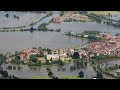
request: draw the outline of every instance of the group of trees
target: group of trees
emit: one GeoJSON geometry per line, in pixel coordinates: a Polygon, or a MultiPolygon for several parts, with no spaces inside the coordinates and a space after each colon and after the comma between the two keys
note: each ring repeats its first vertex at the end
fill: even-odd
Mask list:
{"type": "Polygon", "coordinates": [[[64,11],[61,11],[60,14],[60,16],[63,16],[64,15],[64,11]]]}
{"type": "Polygon", "coordinates": [[[8,76],[8,72],[3,70],[0,70],[0,74],[1,73],[3,77],[7,78],[8,76]]]}
{"type": "Polygon", "coordinates": [[[1,75],[2,73],[2,78],[5,79],[20,79],[14,75],[9,75],[7,71],[1,70],[0,71],[1,75]]]}
{"type": "Polygon", "coordinates": [[[54,74],[49,67],[48,69],[47,67],[48,75],[49,77],[53,79],[60,79],[58,77],[54,76],[54,74]]]}
{"type": "Polygon", "coordinates": [[[3,63],[6,59],[6,57],[2,54],[0,54],[0,63],[3,63]]]}
{"type": "Polygon", "coordinates": [[[101,72],[97,71],[97,73],[96,77],[100,79],[103,79],[103,74],[101,72]]]}
{"type": "MultiPolygon", "coordinates": [[[[49,67],[48,69],[47,67],[48,75],[49,77],[53,79],[58,79],[58,77],[54,76],[54,74],[49,67]]],[[[84,76],[84,72],[82,71],[80,71],[78,75],[79,75],[80,78],[83,78],[84,76]]]]}
{"type": "MultiPolygon", "coordinates": [[[[7,19],[10,15],[8,13],[4,15],[7,19]]],[[[19,16],[14,15],[13,17],[19,19],[19,16]]]]}
{"type": "Polygon", "coordinates": [[[100,33],[100,31],[89,31],[87,30],[85,31],[81,34],[93,35],[99,35],[100,33]]]}
{"type": "Polygon", "coordinates": [[[46,23],[42,23],[38,28],[40,30],[47,30],[46,23]]]}
{"type": "MultiPolygon", "coordinates": [[[[98,22],[100,22],[101,24],[102,20],[103,19],[107,21],[102,21],[105,23],[109,25],[115,26],[116,27],[120,27],[120,22],[118,21],[120,20],[116,21],[112,19],[106,18],[106,17],[102,15],[97,15],[92,13],[89,15],[87,15],[98,22]],[[115,22],[117,23],[112,23],[115,22]]],[[[117,15],[111,15],[109,12],[108,16],[110,17],[114,17],[112,16],[117,17],[117,15]]]]}
{"type": "Polygon", "coordinates": [[[105,66],[105,70],[115,70],[120,69],[120,65],[116,64],[114,66],[106,67],[105,66]]]}
{"type": "Polygon", "coordinates": [[[94,59],[99,61],[100,60],[105,60],[113,58],[114,58],[118,57],[114,55],[101,55],[103,54],[98,55],[95,53],[94,52],[94,56],[89,59],[94,59]]]}
{"type": "Polygon", "coordinates": [[[38,61],[36,56],[35,55],[31,55],[30,57],[30,61],[34,62],[35,63],[38,61]]]}
{"type": "Polygon", "coordinates": [[[57,60],[53,61],[52,58],[50,60],[46,60],[46,65],[48,65],[57,64],[63,66],[64,64],[65,63],[61,60],[57,60]]]}

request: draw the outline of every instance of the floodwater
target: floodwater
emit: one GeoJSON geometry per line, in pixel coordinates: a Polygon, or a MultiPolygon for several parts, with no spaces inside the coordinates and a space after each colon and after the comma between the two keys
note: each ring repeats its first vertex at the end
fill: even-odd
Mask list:
{"type": "Polygon", "coordinates": [[[29,24],[33,23],[31,22],[36,22],[37,21],[46,15],[46,14],[41,13],[40,15],[40,13],[36,13],[27,11],[26,12],[14,11],[7,11],[3,12],[5,11],[0,11],[0,28],[7,27],[16,27],[29,26],[29,24]],[[15,14],[18,18],[19,16],[19,19],[15,18],[14,17],[15,14]],[[8,18],[6,18],[6,16],[4,15],[9,14],[8,18]]]}
{"type": "Polygon", "coordinates": [[[111,17],[105,16],[109,19],[118,20],[120,20],[120,15],[114,15],[111,17]]]}
{"type": "MultiPolygon", "coordinates": [[[[0,53],[4,53],[8,51],[15,52],[13,51],[20,50],[26,48],[39,47],[39,46],[51,48],[71,48],[76,46],[85,44],[88,40],[86,39],[81,39],[73,37],[71,37],[63,35],[64,32],[69,31],[78,32],[80,33],[86,30],[98,30],[104,32],[110,32],[114,35],[120,32],[120,28],[117,28],[109,25],[93,22],[67,22],[59,24],[52,23],[47,26],[48,28],[53,29],[61,29],[61,32],[49,32],[35,31],[31,33],[32,32],[0,32],[0,53]]],[[[24,17],[24,18],[28,16],[25,15],[31,16],[31,18],[33,14],[36,14],[32,12],[32,14],[29,12],[10,12],[11,14],[9,15],[13,15],[15,14],[20,16],[21,14],[21,18],[24,17]],[[26,13],[28,14],[25,14],[26,13]]],[[[0,12],[0,19],[5,18],[3,15],[7,12],[0,12]]],[[[41,21],[47,22],[52,19],[51,18],[52,16],[44,20],[41,21]]],[[[24,23],[27,19],[28,22],[29,20],[29,18],[24,19],[26,20],[21,19],[20,18],[21,22],[20,20],[21,24],[23,20],[24,23]]],[[[37,28],[38,24],[41,24],[41,22],[38,22],[37,25],[33,26],[37,28]]],[[[4,26],[4,23],[0,23],[0,27],[4,26]]],[[[41,14],[39,14],[37,13],[36,15],[40,17],[41,14]]],[[[57,14],[53,14],[53,16],[56,15],[55,16],[59,14],[57,12],[57,14]]],[[[13,25],[15,24],[12,21],[13,25]]],[[[18,23],[18,21],[15,22],[18,23]]]]}
{"type": "Polygon", "coordinates": [[[54,66],[43,66],[39,67],[41,66],[37,67],[33,66],[30,67],[26,65],[17,65],[10,64],[2,65],[3,69],[3,70],[7,70],[9,74],[10,75],[14,75],[20,78],[28,78],[33,77],[44,76],[48,76],[48,73],[46,69],[48,68],[52,69],[51,70],[54,74],[56,76],[61,78],[65,76],[78,76],[79,72],[82,71],[86,74],[84,75],[90,78],[93,78],[91,77],[96,76],[96,72],[92,69],[94,68],[88,64],[86,68],[82,68],[71,71],[70,68],[71,66],[75,66],[75,64],[73,63],[68,63],[70,64],[66,64],[65,66],[56,66],[58,65],[54,66]],[[16,68],[15,70],[11,69],[13,70],[5,69],[10,65],[12,65],[12,67],[15,66],[16,68]],[[18,66],[19,66],[23,69],[19,70],[17,69],[18,66]]]}
{"type": "MultiPolygon", "coordinates": [[[[77,65],[75,63],[71,62],[69,62],[69,63],[63,66],[56,65],[50,66],[33,66],[21,65],[9,64],[1,65],[2,68],[3,66],[3,70],[7,70],[9,74],[10,75],[14,75],[20,78],[28,78],[37,77],[42,76],[40,77],[44,76],[48,76],[47,68],[50,68],[51,70],[54,74],[56,76],[60,78],[64,77],[65,76],[78,76],[79,72],[82,71],[83,71],[86,77],[91,78],[95,76],[96,76],[96,71],[94,71],[93,67],[88,63],[86,68],[76,68],[75,70],[71,70],[70,67],[73,66],[77,67],[77,65]],[[7,66],[12,66],[12,69],[11,70],[7,68],[9,67],[7,66]],[[21,67],[22,68],[18,70],[19,65],[21,67]],[[15,68],[13,70],[13,67],[17,67],[15,68]]],[[[111,66],[116,65],[114,64],[120,65],[120,60],[114,60],[110,61],[104,62],[100,64],[102,67],[106,65],[111,66]]],[[[112,78],[104,74],[103,75],[106,79],[108,78],[112,78]]]]}
{"type": "MultiPolygon", "coordinates": [[[[120,28],[117,28],[109,25],[93,22],[66,22],[64,23],[58,24],[52,23],[47,26],[48,28],[55,29],[61,29],[61,32],[49,32],[35,31],[31,33],[32,32],[0,32],[0,53],[4,53],[9,51],[13,52],[17,50],[21,50],[25,48],[39,47],[39,46],[43,47],[54,48],[70,48],[76,46],[85,44],[88,40],[86,39],[81,39],[73,37],[70,37],[62,34],[67,31],[79,32],[80,33],[86,30],[95,30],[105,32],[110,32],[114,35],[120,32],[120,28]]],[[[38,14],[32,13],[31,16],[29,12],[9,12],[11,13],[9,18],[5,18],[4,15],[7,12],[0,12],[0,28],[2,28],[6,26],[11,27],[16,27],[25,25],[29,25],[31,23],[30,18],[32,18],[35,20],[39,20],[37,19],[41,18],[41,15],[37,13],[38,14]],[[11,17],[15,14],[20,16],[19,20],[13,20],[13,17],[11,17]],[[33,18],[34,15],[37,18],[35,19],[33,18]]],[[[84,71],[85,75],[91,78],[91,77],[96,75],[96,74],[92,67],[88,64],[87,68],[83,69],[73,70],[75,71],[70,71],[70,66],[71,66],[75,65],[72,63],[68,63],[70,64],[67,64],[63,67],[67,70],[65,71],[60,71],[57,69],[62,67],[56,66],[52,66],[51,69],[55,75],[56,76],[61,77],[65,75],[78,75],[78,74],[81,70],[84,71]]],[[[21,78],[24,77],[44,76],[47,76],[47,73],[46,68],[48,67],[38,67],[37,66],[38,70],[34,70],[27,66],[22,65],[20,66],[24,68],[20,70],[6,70],[9,72],[10,76],[11,74],[17,76],[21,78]]],[[[38,27],[38,24],[42,24],[39,21],[35,27],[38,27]]],[[[114,64],[118,63],[117,61],[113,61],[112,64],[114,64]]],[[[3,65],[4,69],[6,69],[7,65],[3,65]]],[[[45,22],[47,21],[48,23],[48,19],[46,19],[45,22]]],[[[12,66],[16,66],[18,65],[14,65],[12,66]]],[[[108,65],[110,63],[109,61],[108,65]]]]}

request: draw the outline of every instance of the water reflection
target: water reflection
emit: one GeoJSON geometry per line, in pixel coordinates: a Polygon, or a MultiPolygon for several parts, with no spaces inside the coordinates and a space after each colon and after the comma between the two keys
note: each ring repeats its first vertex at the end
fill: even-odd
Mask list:
{"type": "Polygon", "coordinates": [[[41,69],[41,67],[31,66],[30,67],[29,66],[30,70],[35,71],[40,71],[41,69]]]}

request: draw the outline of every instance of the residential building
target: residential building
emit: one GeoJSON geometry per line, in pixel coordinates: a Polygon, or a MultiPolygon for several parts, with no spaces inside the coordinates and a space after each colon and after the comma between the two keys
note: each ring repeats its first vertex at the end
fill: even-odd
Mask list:
{"type": "Polygon", "coordinates": [[[108,40],[112,38],[112,34],[110,33],[105,33],[103,36],[103,38],[108,39],[108,40]]]}
{"type": "Polygon", "coordinates": [[[58,17],[53,18],[53,20],[55,23],[59,23],[63,22],[63,18],[60,16],[56,16],[58,17]]]}
{"type": "Polygon", "coordinates": [[[47,56],[47,60],[50,60],[52,57],[52,60],[59,60],[60,57],[59,54],[48,54],[47,56]]]}
{"type": "Polygon", "coordinates": [[[45,61],[45,57],[38,57],[38,61],[45,61]]]}

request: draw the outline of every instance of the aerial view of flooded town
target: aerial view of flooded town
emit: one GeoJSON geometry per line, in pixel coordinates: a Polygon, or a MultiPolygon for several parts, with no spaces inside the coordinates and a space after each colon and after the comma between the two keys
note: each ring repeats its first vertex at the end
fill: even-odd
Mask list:
{"type": "Polygon", "coordinates": [[[0,11],[0,79],[120,79],[120,11],[0,11]]]}

